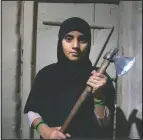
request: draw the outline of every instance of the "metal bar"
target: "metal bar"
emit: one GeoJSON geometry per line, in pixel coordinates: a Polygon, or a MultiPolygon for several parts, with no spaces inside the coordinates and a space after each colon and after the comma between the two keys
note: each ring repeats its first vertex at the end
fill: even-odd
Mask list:
{"type": "MultiPolygon", "coordinates": [[[[54,21],[56,22],[52,21],[43,21],[44,26],[45,25],[54,26],[59,26],[63,23],[62,22],[54,21]]],[[[102,26],[90,25],[90,28],[93,29],[111,29],[113,27],[106,27],[102,26]]]]}
{"type": "Polygon", "coordinates": [[[16,106],[15,115],[15,134],[16,138],[21,139],[21,81],[22,65],[22,37],[21,32],[22,12],[22,1],[17,1],[17,19],[16,28],[17,44],[17,57],[16,72],[16,82],[15,97],[16,106]]]}
{"type": "MultiPolygon", "coordinates": [[[[95,22],[95,4],[93,4],[93,22],[95,22]]],[[[93,36],[92,43],[94,44],[95,31],[95,29],[93,29],[93,36]]]]}
{"type": "Polygon", "coordinates": [[[42,0],[38,2],[54,3],[97,3],[110,4],[114,4],[118,5],[119,4],[119,0],[42,0]]]}
{"type": "MultiPolygon", "coordinates": [[[[31,87],[36,74],[36,47],[37,33],[37,21],[38,9],[38,5],[37,1],[34,1],[34,5],[33,12],[34,16],[33,14],[33,25],[32,40],[32,47],[31,62],[31,87]]],[[[34,137],[34,131],[31,127],[30,129],[30,139],[33,139],[34,137]]]]}
{"type": "Polygon", "coordinates": [[[114,27],[113,26],[108,36],[107,37],[107,38],[104,44],[103,45],[103,46],[100,52],[94,65],[96,67],[97,64],[99,60],[102,55],[102,54],[106,47],[109,40],[111,36],[113,31],[114,31],[114,27]]]}

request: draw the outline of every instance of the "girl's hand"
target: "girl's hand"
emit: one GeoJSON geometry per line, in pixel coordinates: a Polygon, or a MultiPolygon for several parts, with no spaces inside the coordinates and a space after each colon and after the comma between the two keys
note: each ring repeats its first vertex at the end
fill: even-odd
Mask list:
{"type": "Polygon", "coordinates": [[[66,138],[71,136],[67,133],[68,134],[62,134],[64,133],[60,132],[60,128],[62,127],[48,127],[47,125],[43,124],[42,123],[39,129],[39,132],[42,137],[42,138],[47,139],[66,139],[66,138]]]}
{"type": "Polygon", "coordinates": [[[107,82],[107,77],[103,74],[99,73],[94,70],[94,71],[91,72],[92,75],[90,76],[87,82],[88,85],[93,88],[92,93],[95,93],[95,91],[104,86],[107,82]]]}

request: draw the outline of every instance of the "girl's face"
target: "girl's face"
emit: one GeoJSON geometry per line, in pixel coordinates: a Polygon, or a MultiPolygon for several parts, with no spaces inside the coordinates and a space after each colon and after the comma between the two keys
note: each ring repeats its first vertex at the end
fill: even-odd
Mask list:
{"type": "Polygon", "coordinates": [[[87,50],[88,44],[86,37],[81,33],[77,31],[72,31],[68,33],[67,33],[63,39],[62,42],[63,51],[65,55],[68,59],[72,61],[76,61],[80,59],[85,55],[87,50]]]}

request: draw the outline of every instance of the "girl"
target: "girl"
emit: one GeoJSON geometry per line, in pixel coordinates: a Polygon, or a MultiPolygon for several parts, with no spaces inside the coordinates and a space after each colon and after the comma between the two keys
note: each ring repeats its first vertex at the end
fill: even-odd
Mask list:
{"type": "MultiPolygon", "coordinates": [[[[92,66],[89,56],[91,44],[91,33],[89,24],[84,20],[75,16],[64,21],[61,26],[59,31],[58,38],[58,45],[57,54],[58,62],[47,66],[40,70],[37,74],[30,93],[25,107],[24,112],[28,114],[30,125],[38,131],[42,139],[65,139],[70,137],[73,138],[93,138],[106,137],[104,131],[106,127],[104,127],[105,122],[112,123],[112,117],[110,117],[114,111],[114,93],[115,93],[112,82],[107,74],[100,74],[95,71],[92,66]],[[92,92],[89,97],[82,106],[76,115],[67,129],[65,134],[61,133],[59,129],[63,124],[81,94],[86,86],[87,84],[93,88],[92,92]],[[98,89],[98,91],[94,96],[94,94],[98,89]]],[[[109,132],[109,126],[108,129],[109,132]]]]}

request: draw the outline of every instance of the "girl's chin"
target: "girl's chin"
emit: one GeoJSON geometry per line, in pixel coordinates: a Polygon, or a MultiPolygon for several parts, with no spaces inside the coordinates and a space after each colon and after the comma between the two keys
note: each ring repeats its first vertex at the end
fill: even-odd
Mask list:
{"type": "Polygon", "coordinates": [[[78,61],[79,59],[79,57],[78,56],[74,56],[69,59],[72,61],[78,61]]]}
{"type": "Polygon", "coordinates": [[[77,62],[81,59],[79,58],[73,58],[71,59],[70,57],[70,61],[75,62],[77,62]]]}

